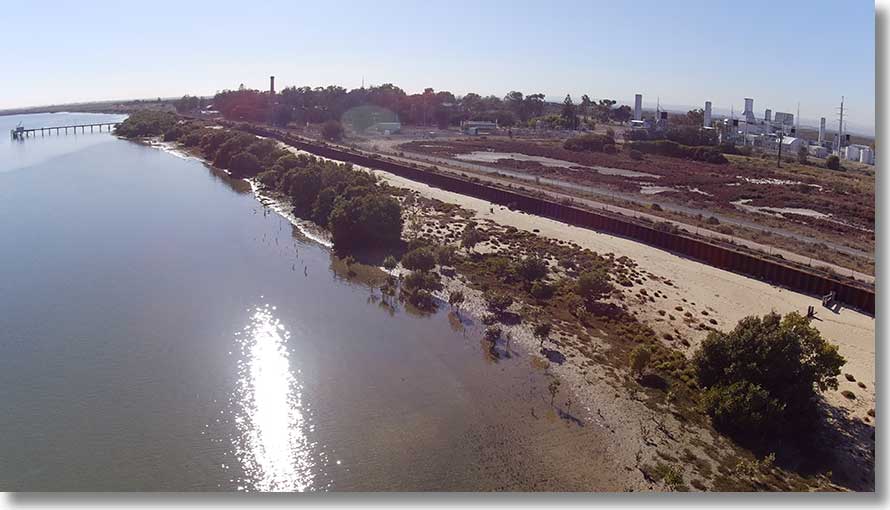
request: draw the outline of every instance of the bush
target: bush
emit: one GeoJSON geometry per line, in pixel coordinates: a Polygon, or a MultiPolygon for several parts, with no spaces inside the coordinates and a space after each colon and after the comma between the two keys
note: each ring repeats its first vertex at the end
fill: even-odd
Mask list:
{"type": "Polygon", "coordinates": [[[486,328],[484,335],[485,339],[489,342],[494,343],[502,336],[503,332],[501,328],[493,325],[486,328]]]}
{"type": "Polygon", "coordinates": [[[567,150],[579,152],[603,152],[605,145],[614,145],[614,139],[605,135],[593,134],[589,134],[572,138],[564,141],[563,148],[567,150]]]}
{"type": "Polygon", "coordinates": [[[392,271],[396,268],[398,263],[396,259],[391,255],[387,255],[383,261],[383,267],[388,270],[392,271]]]}
{"type": "Polygon", "coordinates": [[[486,300],[488,310],[497,315],[502,315],[514,301],[511,295],[493,292],[487,292],[484,296],[485,302],[486,300]]]}
{"type": "Polygon", "coordinates": [[[450,291],[448,301],[452,307],[457,306],[459,307],[465,300],[465,297],[462,291],[450,291]]]}
{"type": "Polygon", "coordinates": [[[402,258],[402,264],[407,270],[430,271],[436,266],[436,257],[431,248],[427,247],[421,247],[408,252],[402,258]]]}
{"type": "Polygon", "coordinates": [[[441,289],[440,275],[435,272],[411,271],[405,278],[404,283],[404,289],[410,293],[414,293],[419,290],[436,291],[441,289]]]}
{"type": "Polygon", "coordinates": [[[482,234],[478,231],[477,226],[474,222],[469,222],[465,226],[461,236],[461,246],[469,252],[482,240],[482,234]]]}
{"type": "Polygon", "coordinates": [[[607,144],[603,146],[603,152],[607,154],[617,154],[618,150],[615,144],[607,144]]]}
{"type": "Polygon", "coordinates": [[[811,429],[812,421],[817,415],[815,400],[816,393],[839,387],[837,378],[845,361],[835,346],[824,340],[818,330],[811,326],[807,319],[794,311],[783,318],[775,312],[761,317],[748,317],[741,320],[730,333],[712,331],[694,356],[699,385],[706,390],[703,405],[717,427],[739,437],[758,440],[785,430],[786,424],[798,430],[811,429]]]}
{"type": "Polygon", "coordinates": [[[439,265],[444,267],[448,267],[452,266],[455,262],[457,258],[456,249],[453,245],[446,244],[438,247],[436,251],[436,259],[439,265]]]}
{"type": "Polygon", "coordinates": [[[826,168],[834,170],[840,170],[840,161],[837,155],[830,155],[826,160],[826,168]]]}
{"type": "Polygon", "coordinates": [[[536,324],[533,331],[535,337],[539,339],[542,349],[543,347],[543,342],[548,339],[552,329],[552,324],[544,322],[536,324]]]}
{"type": "Polygon", "coordinates": [[[629,150],[635,150],[641,153],[655,154],[670,157],[680,158],[693,160],[717,164],[724,164],[729,162],[718,148],[706,146],[690,146],[684,145],[668,140],[659,140],[657,141],[635,141],[629,142],[629,150]]]}
{"type": "Polygon", "coordinates": [[[554,295],[555,291],[554,285],[544,282],[536,282],[531,285],[530,293],[532,297],[538,300],[545,300],[549,299],[554,295]]]}
{"type": "Polygon", "coordinates": [[[592,270],[582,273],[578,279],[576,292],[584,301],[588,306],[608,296],[614,291],[614,287],[611,282],[610,276],[604,267],[598,267],[592,270]]]}
{"type": "Polygon", "coordinates": [[[629,155],[631,159],[639,161],[639,160],[643,160],[643,155],[639,150],[635,149],[631,149],[629,152],[629,155]]]}
{"type": "Polygon", "coordinates": [[[648,366],[650,360],[652,355],[652,352],[649,346],[645,345],[639,345],[633,349],[630,355],[630,366],[633,373],[640,377],[648,366]]]}
{"type": "Polygon", "coordinates": [[[541,279],[547,276],[549,268],[546,262],[539,257],[531,256],[521,260],[516,264],[515,273],[520,277],[528,282],[533,282],[541,279]]]}

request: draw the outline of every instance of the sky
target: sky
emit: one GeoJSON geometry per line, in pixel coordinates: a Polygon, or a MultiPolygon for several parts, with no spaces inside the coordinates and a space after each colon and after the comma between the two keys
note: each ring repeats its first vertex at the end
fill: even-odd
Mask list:
{"type": "Polygon", "coordinates": [[[544,94],[553,101],[587,94],[593,99],[608,98],[631,104],[635,93],[644,94],[644,106],[664,105],[700,107],[709,99],[717,112],[743,108],[745,96],[755,98],[754,112],[761,117],[765,108],[796,114],[798,101],[803,124],[826,116],[830,128],[836,125],[836,110],[845,95],[850,131],[873,133],[875,110],[875,45],[874,2],[862,0],[748,0],[741,2],[702,0],[575,1],[571,2],[452,0],[446,2],[336,1],[166,1],[135,2],[42,0],[11,3],[2,9],[3,43],[0,47],[0,109],[93,100],[206,95],[239,86],[266,89],[269,75],[276,75],[276,86],[337,84],[349,88],[391,82],[411,93],[430,87],[459,95],[469,92],[502,96],[512,90],[544,94]]]}

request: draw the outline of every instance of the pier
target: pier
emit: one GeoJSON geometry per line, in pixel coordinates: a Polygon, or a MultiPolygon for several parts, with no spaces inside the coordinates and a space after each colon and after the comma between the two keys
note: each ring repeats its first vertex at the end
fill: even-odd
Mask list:
{"type": "Polygon", "coordinates": [[[69,130],[73,133],[77,133],[78,129],[84,134],[88,127],[91,133],[96,131],[101,132],[106,131],[111,132],[113,128],[120,124],[117,122],[111,123],[97,123],[35,128],[25,128],[21,126],[11,130],[11,137],[15,140],[23,140],[30,137],[43,136],[54,133],[57,135],[64,134],[68,134],[69,130]]]}

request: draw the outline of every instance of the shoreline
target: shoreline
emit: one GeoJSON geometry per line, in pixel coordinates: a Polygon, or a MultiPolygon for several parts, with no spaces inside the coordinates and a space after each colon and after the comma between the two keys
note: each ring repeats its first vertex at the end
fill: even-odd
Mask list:
{"type": "MultiPolygon", "coordinates": [[[[536,367],[559,378],[563,383],[560,393],[569,392],[569,401],[580,400],[574,409],[584,409],[586,422],[622,436],[609,444],[611,457],[622,461],[633,476],[628,475],[628,486],[638,490],[667,489],[651,476],[651,463],[667,458],[682,458],[694,443],[707,436],[706,446],[692,448],[695,459],[720,457],[736,449],[729,440],[707,428],[696,428],[690,435],[688,427],[668,414],[657,412],[644,403],[645,397],[636,390],[624,393],[621,378],[616,379],[613,367],[591,363],[584,359],[584,350],[570,345],[579,339],[565,335],[557,345],[569,359],[557,364],[542,359],[528,322],[524,321],[518,325],[504,326],[514,341],[521,345],[532,360],[537,356],[536,367]],[[651,442],[653,426],[663,436],[655,448],[651,442]],[[639,446],[635,453],[632,445],[639,446]]],[[[496,225],[517,228],[536,236],[558,239],[602,252],[610,251],[618,255],[630,254],[646,271],[671,274],[673,279],[689,284],[706,272],[709,283],[719,282],[720,294],[727,293],[715,306],[706,305],[721,319],[750,310],[751,306],[739,308],[737,300],[749,296],[757,314],[765,312],[760,294],[769,295],[768,303],[778,305],[775,309],[785,311],[790,297],[796,311],[805,305],[818,300],[671,254],[662,250],[626,239],[599,233],[546,218],[509,210],[486,201],[438,189],[379,170],[353,166],[381,177],[388,185],[471,211],[473,216],[496,225]],[[675,269],[681,274],[692,274],[690,279],[674,276],[675,269]]],[[[843,309],[844,322],[827,322],[829,340],[838,342],[832,335],[849,327],[858,327],[871,337],[870,348],[866,340],[856,364],[857,379],[874,380],[874,320],[864,316],[856,319],[856,312],[843,309]]],[[[481,319],[484,306],[481,296],[461,275],[442,279],[446,287],[435,296],[446,303],[448,290],[461,289],[468,298],[466,310],[481,319]]],[[[684,286],[682,297],[676,296],[666,304],[708,303],[710,298],[684,286]]],[[[666,323],[652,311],[639,307],[641,318],[661,333],[666,323]]],[[[704,334],[686,323],[683,335],[691,337],[686,352],[690,352],[704,334]]],[[[262,191],[252,179],[246,179],[257,200],[266,205],[262,191]]],[[[666,296],[680,291],[680,286],[672,282],[659,288],[666,296]]],[[[697,479],[698,485],[692,484],[698,490],[716,490],[714,486],[697,479]]],[[[841,346],[842,354],[846,354],[852,346],[849,342],[841,346]]],[[[723,329],[735,323],[730,321],[718,325],[723,329]]],[[[286,145],[291,152],[307,152],[286,145]]],[[[856,412],[866,403],[859,399],[856,412]]],[[[700,292],[714,290],[700,285],[700,292]]],[[[202,158],[198,159],[212,168],[212,164],[202,158]]],[[[276,211],[292,222],[282,211],[276,211]]],[[[278,207],[286,208],[283,202],[278,207]]]]}

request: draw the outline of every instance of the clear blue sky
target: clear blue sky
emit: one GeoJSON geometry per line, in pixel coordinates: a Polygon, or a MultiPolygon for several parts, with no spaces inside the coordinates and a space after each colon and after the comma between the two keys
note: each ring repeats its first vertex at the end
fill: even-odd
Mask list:
{"type": "Polygon", "coordinates": [[[717,109],[741,108],[745,96],[753,97],[758,115],[766,108],[795,113],[798,101],[804,120],[826,116],[832,126],[841,94],[847,97],[852,130],[873,131],[875,103],[874,3],[864,0],[837,1],[755,0],[736,2],[706,0],[549,2],[452,0],[446,2],[332,1],[166,1],[128,2],[36,0],[10,3],[2,11],[0,108],[89,100],[208,94],[243,83],[249,87],[266,88],[269,75],[274,74],[279,87],[292,84],[360,86],[363,75],[367,84],[392,82],[412,93],[427,87],[502,96],[508,91],[541,92],[554,99],[570,94],[631,101],[635,92],[643,93],[647,106],[659,96],[663,104],[699,106],[709,98],[717,109]]]}

